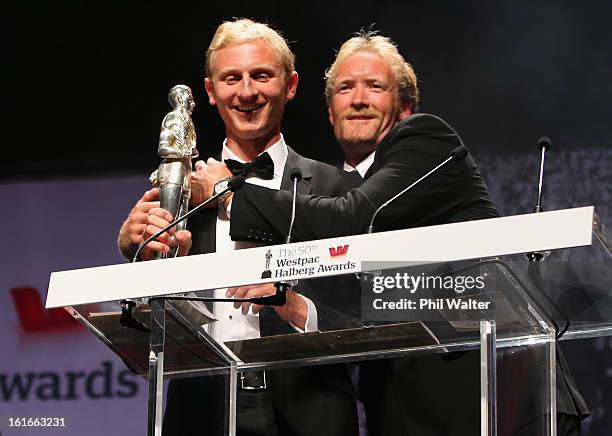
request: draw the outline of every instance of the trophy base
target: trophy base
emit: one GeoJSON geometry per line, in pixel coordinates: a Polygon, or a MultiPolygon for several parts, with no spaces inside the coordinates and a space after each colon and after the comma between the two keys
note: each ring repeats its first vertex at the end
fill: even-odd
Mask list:
{"type": "Polygon", "coordinates": [[[272,274],[270,270],[266,270],[261,274],[261,278],[264,279],[271,278],[272,274]]]}

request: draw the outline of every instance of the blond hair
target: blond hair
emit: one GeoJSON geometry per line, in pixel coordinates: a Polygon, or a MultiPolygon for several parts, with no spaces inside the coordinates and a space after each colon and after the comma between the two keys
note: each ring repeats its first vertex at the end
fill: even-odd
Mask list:
{"type": "Polygon", "coordinates": [[[409,104],[413,112],[418,111],[419,93],[417,83],[417,78],[413,68],[403,57],[398,51],[396,46],[391,39],[380,35],[373,31],[361,31],[344,43],[339,50],[333,63],[325,72],[325,94],[328,106],[332,98],[335,82],[340,64],[348,57],[362,51],[373,53],[384,59],[389,65],[397,83],[399,100],[403,104],[409,104]]]}
{"type": "Polygon", "coordinates": [[[261,40],[267,43],[278,55],[285,74],[285,78],[288,79],[295,68],[295,56],[289,48],[286,40],[279,32],[274,30],[266,24],[255,22],[249,19],[244,18],[224,22],[218,27],[209,47],[206,53],[206,77],[210,79],[212,78],[214,58],[217,51],[234,44],[250,41],[261,40]]]}

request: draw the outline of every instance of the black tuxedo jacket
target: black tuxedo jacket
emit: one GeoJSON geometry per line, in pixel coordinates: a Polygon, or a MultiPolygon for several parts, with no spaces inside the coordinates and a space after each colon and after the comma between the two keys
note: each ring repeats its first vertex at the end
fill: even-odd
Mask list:
{"type": "MultiPolygon", "coordinates": [[[[277,419],[276,424],[283,435],[315,436],[324,435],[357,435],[356,395],[346,365],[328,365],[268,371],[268,382],[277,419]]],[[[210,377],[176,379],[170,383],[164,420],[164,436],[202,435],[205,422],[218,424],[223,415],[222,402],[224,386],[221,380],[210,377]]],[[[289,176],[292,168],[300,168],[303,177],[296,190],[301,194],[339,195],[359,183],[361,178],[346,173],[332,166],[302,157],[290,148],[289,149],[280,189],[293,189],[289,176]]],[[[192,246],[190,254],[214,253],[216,245],[216,228],[217,208],[204,211],[191,217],[188,226],[192,234],[192,246]]],[[[320,305],[316,293],[322,291],[322,285],[309,287],[309,282],[301,282],[297,290],[311,297],[317,308],[319,328],[330,327],[340,315],[335,308],[342,305],[336,297],[333,302],[322,299],[320,305]]],[[[289,324],[281,320],[272,308],[264,308],[260,313],[260,328],[262,335],[286,333],[297,333],[289,324]]],[[[264,233],[253,234],[252,240],[262,243],[271,243],[270,237],[264,233]]]]}
{"type": "MultiPolygon", "coordinates": [[[[294,231],[295,240],[309,240],[364,233],[374,212],[377,208],[445,159],[453,149],[462,144],[461,140],[454,130],[438,117],[426,114],[416,114],[397,124],[385,137],[378,146],[374,161],[361,185],[342,196],[335,197],[299,195],[297,204],[294,231]]],[[[449,164],[406,193],[379,214],[375,224],[376,231],[391,230],[499,216],[489,197],[487,188],[472,158],[468,156],[463,160],[449,164]]],[[[282,241],[283,231],[289,225],[291,196],[288,192],[275,191],[253,185],[245,187],[234,194],[232,207],[231,234],[234,240],[253,240],[253,234],[264,233],[276,242],[282,241]]]]}

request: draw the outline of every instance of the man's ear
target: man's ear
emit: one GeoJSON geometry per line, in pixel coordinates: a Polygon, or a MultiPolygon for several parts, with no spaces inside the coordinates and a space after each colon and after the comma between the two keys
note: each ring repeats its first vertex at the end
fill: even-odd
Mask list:
{"type": "Polygon", "coordinates": [[[209,100],[209,104],[212,105],[216,105],[216,99],[214,95],[214,90],[212,81],[208,78],[205,78],[205,89],[207,93],[209,100]]]}
{"type": "Polygon", "coordinates": [[[328,119],[329,121],[332,126],[334,125],[334,121],[333,114],[331,108],[328,103],[328,108],[327,106],[328,112],[328,119]]]}
{"type": "Polygon", "coordinates": [[[400,108],[399,120],[402,120],[412,115],[412,104],[408,102],[402,102],[400,108]]]}
{"type": "Polygon", "coordinates": [[[293,100],[297,91],[298,81],[299,83],[299,77],[297,72],[293,71],[290,76],[288,82],[287,80],[286,95],[286,100],[288,101],[293,100]]]}

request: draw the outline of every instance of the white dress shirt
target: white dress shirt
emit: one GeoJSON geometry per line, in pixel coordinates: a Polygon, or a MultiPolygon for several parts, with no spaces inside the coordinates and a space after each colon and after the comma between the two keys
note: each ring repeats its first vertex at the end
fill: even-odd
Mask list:
{"type": "MultiPolygon", "coordinates": [[[[259,320],[259,315],[249,311],[246,315],[242,315],[241,308],[235,309],[232,303],[222,302],[213,302],[213,312],[218,321],[207,325],[209,334],[218,341],[242,340],[260,337],[259,320]]],[[[282,135],[280,140],[265,150],[270,156],[274,164],[273,178],[269,180],[260,179],[255,177],[248,177],[245,182],[277,190],[280,189],[288,153],[287,146],[282,135]]],[[[220,208],[216,223],[216,252],[225,252],[240,249],[263,245],[252,242],[232,241],[230,235],[230,222],[220,208]]],[[[308,332],[318,330],[316,309],[312,301],[305,297],[301,296],[306,302],[308,309],[308,314],[304,331],[308,332]]],[[[237,157],[229,148],[225,139],[222,151],[222,160],[231,159],[241,162],[245,161],[237,157]]],[[[226,288],[214,290],[214,298],[226,298],[226,288]]],[[[302,330],[292,324],[296,331],[303,332],[302,330]]]]}
{"type": "Polygon", "coordinates": [[[368,170],[372,164],[374,160],[376,151],[373,151],[371,154],[354,167],[350,165],[345,161],[343,165],[343,169],[348,172],[357,171],[360,175],[363,178],[368,170]]]}

